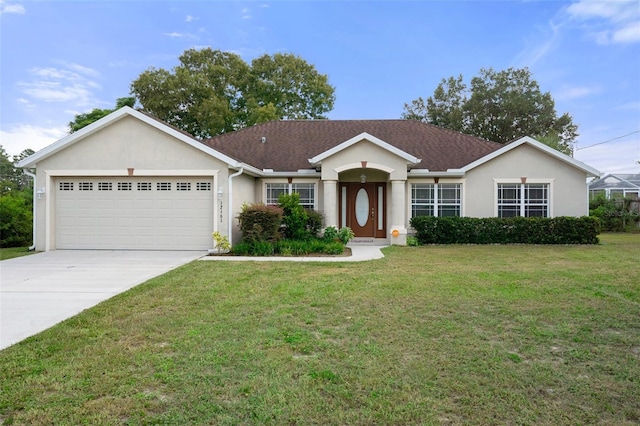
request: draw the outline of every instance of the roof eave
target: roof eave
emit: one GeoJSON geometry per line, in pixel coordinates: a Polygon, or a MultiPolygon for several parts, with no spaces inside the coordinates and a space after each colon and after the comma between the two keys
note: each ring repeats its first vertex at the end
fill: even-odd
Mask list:
{"type": "Polygon", "coordinates": [[[427,169],[413,169],[408,172],[408,177],[448,177],[457,178],[465,176],[465,172],[460,169],[449,169],[445,171],[431,171],[427,169]]]}

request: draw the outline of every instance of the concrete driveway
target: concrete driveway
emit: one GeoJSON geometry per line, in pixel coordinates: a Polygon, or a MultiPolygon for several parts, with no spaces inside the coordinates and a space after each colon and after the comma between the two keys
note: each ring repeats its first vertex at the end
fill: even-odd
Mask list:
{"type": "Polygon", "coordinates": [[[6,260],[0,262],[0,350],[36,334],[80,312],[152,278],[205,255],[205,252],[186,251],[93,251],[59,250],[6,260]]]}

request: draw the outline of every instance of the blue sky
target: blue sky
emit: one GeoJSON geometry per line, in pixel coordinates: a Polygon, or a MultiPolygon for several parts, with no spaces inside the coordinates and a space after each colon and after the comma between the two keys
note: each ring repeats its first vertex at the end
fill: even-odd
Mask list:
{"type": "Polygon", "coordinates": [[[12,156],[27,148],[38,150],[64,136],[75,114],[97,108],[113,108],[116,98],[128,96],[130,82],[148,67],[172,69],[185,49],[206,47],[235,52],[248,62],[259,55],[281,52],[299,55],[327,76],[336,90],[336,101],[330,119],[400,118],[405,103],[430,96],[441,79],[462,74],[467,82],[483,68],[529,67],[542,90],[551,92],[559,115],[567,111],[580,128],[574,157],[606,173],[640,173],[640,55],[640,1],[379,1],[30,1],[0,0],[0,98],[0,142],[12,156]]]}

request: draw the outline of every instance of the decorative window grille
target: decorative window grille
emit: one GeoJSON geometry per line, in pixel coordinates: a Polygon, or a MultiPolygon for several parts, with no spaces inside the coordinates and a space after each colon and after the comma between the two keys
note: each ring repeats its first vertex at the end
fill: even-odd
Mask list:
{"type": "Polygon", "coordinates": [[[101,191],[111,191],[112,189],[112,183],[110,182],[98,182],[98,190],[101,191]]]}
{"type": "Polygon", "coordinates": [[[211,189],[211,182],[197,182],[196,186],[196,190],[201,191],[210,191],[211,189]]]}
{"type": "Polygon", "coordinates": [[[190,191],[191,189],[191,183],[189,182],[178,182],[176,185],[176,190],[181,191],[190,191]]]}
{"type": "Polygon", "coordinates": [[[461,184],[440,183],[436,184],[411,184],[411,211],[412,217],[423,216],[436,216],[440,217],[457,216],[461,216],[461,184]]]}
{"type": "Polygon", "coordinates": [[[137,185],[137,190],[140,191],[151,191],[152,187],[151,183],[149,182],[138,182],[137,185]]]}
{"type": "Polygon", "coordinates": [[[131,191],[132,189],[132,183],[130,182],[118,182],[118,190],[121,191],[131,191]]]}
{"type": "Polygon", "coordinates": [[[78,186],[80,191],[89,191],[93,190],[93,183],[91,182],[80,182],[78,186]]]}
{"type": "Polygon", "coordinates": [[[287,194],[298,193],[300,196],[300,205],[307,209],[315,209],[315,183],[266,183],[266,204],[271,205],[278,205],[278,198],[283,194],[287,194]]]}
{"type": "Polygon", "coordinates": [[[498,217],[513,217],[517,216],[530,217],[548,217],[549,213],[549,184],[514,184],[498,184],[498,197],[497,201],[498,211],[498,217]]]}
{"type": "Polygon", "coordinates": [[[171,189],[171,183],[169,182],[157,182],[157,183],[156,187],[157,191],[170,191],[171,189]]]}
{"type": "Polygon", "coordinates": [[[62,191],[72,191],[74,188],[74,183],[72,182],[59,182],[59,190],[62,191]]]}

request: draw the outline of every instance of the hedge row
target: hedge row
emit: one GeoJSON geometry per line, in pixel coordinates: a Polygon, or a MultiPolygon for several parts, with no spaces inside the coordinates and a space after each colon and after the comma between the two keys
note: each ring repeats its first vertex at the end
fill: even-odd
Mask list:
{"type": "Polygon", "coordinates": [[[411,225],[417,232],[416,237],[421,244],[596,244],[600,241],[596,238],[600,231],[600,225],[598,219],[590,217],[522,218],[524,217],[502,218],[440,217],[425,216],[411,218],[411,225]]]}

